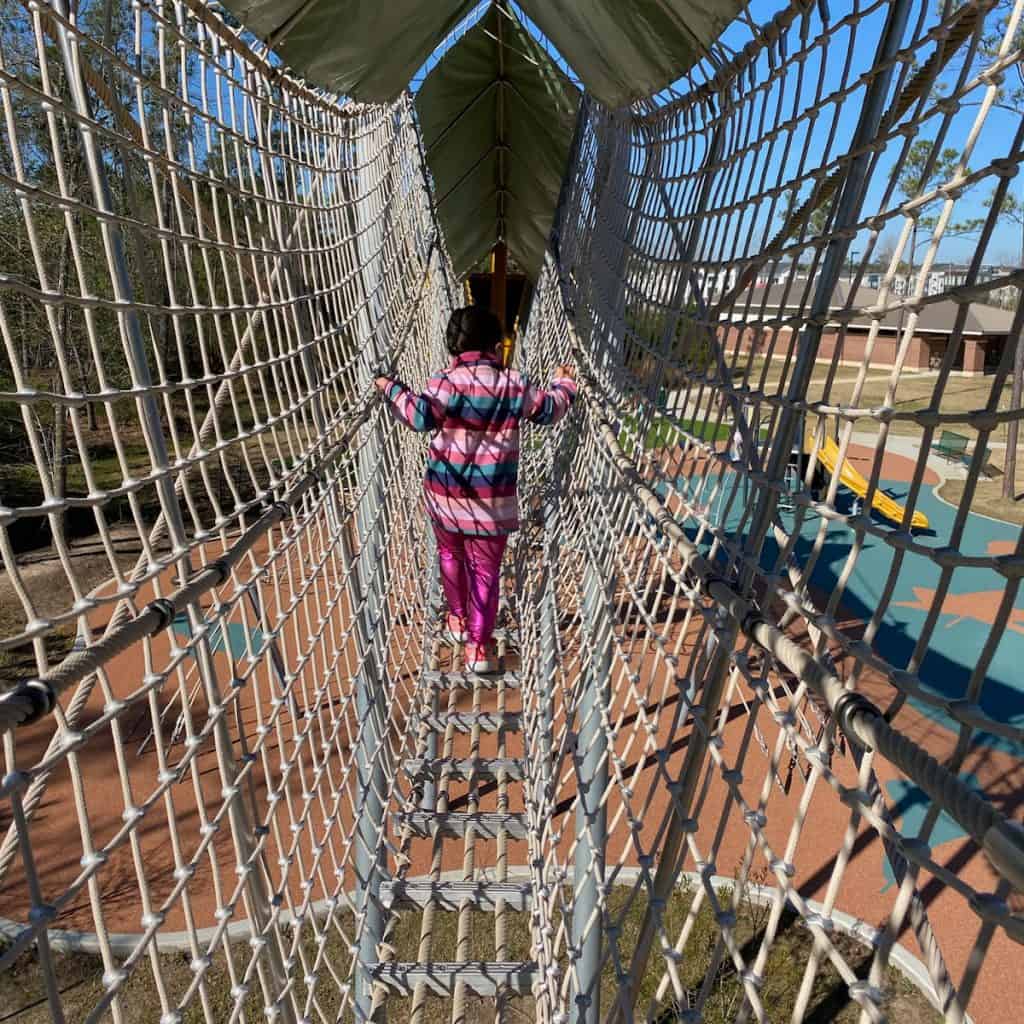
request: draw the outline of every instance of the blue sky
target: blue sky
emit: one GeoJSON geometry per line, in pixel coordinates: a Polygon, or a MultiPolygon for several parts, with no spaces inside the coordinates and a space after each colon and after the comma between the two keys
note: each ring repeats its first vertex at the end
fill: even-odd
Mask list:
{"type": "MultiPolygon", "coordinates": [[[[970,169],[982,168],[996,158],[1007,158],[1020,122],[1021,112],[994,107],[988,115],[969,162],[970,169]]],[[[860,25],[853,40],[851,65],[858,72],[872,65],[889,5],[881,4],[860,25]]],[[[1000,222],[985,254],[985,262],[1020,261],[1022,228],[1003,218],[1000,222]]],[[[943,147],[962,151],[977,115],[981,89],[968,95],[960,112],[952,118],[943,147]]],[[[957,203],[953,223],[987,215],[984,205],[996,179],[990,178],[964,194],[957,203]]],[[[920,0],[912,7],[903,44],[923,34],[926,29],[937,22],[940,5],[936,0],[920,0]],[[923,17],[923,26],[915,31],[919,17],[923,17]]],[[[876,209],[882,199],[887,177],[897,154],[891,149],[884,154],[866,200],[865,209],[876,209]]],[[[976,243],[974,238],[947,239],[943,243],[939,258],[968,259],[976,243]]],[[[779,4],[756,0],[749,9],[754,20],[762,23],[771,18],[779,4]]],[[[840,116],[840,130],[852,135],[860,104],[847,104],[840,116]]],[[[854,6],[849,0],[830,0],[828,5],[833,25],[850,13],[854,6]]],[[[940,82],[953,84],[963,62],[954,58],[940,77],[940,82]]],[[[925,123],[918,138],[934,138],[943,118],[936,116],[925,123]]],[[[829,59],[829,86],[839,83],[842,70],[841,53],[838,60],[829,59]]],[[[1018,199],[1024,195],[1024,174],[1009,186],[1018,199]]],[[[930,43],[922,48],[917,64],[924,63],[935,47],[930,43]]],[[[895,221],[883,234],[895,240],[901,225],[895,221]]],[[[735,24],[723,39],[727,42],[737,31],[735,24]]],[[[1015,71],[1010,71],[1007,78],[1020,85],[1015,71]]],[[[852,248],[863,248],[863,239],[857,239],[852,248]]],[[[926,251],[923,245],[918,251],[918,262],[926,251]]],[[[860,3],[859,8],[871,8],[871,3],[860,3]]]]}
{"type": "MultiPolygon", "coordinates": [[[[872,65],[889,5],[867,2],[854,4],[849,0],[830,0],[827,4],[833,26],[856,9],[868,12],[852,34],[846,31],[831,48],[826,71],[826,93],[841,83],[845,49],[849,52],[853,78],[872,65]]],[[[970,169],[982,168],[995,159],[1009,157],[1013,138],[1019,126],[1021,113],[995,107],[989,113],[969,161],[970,169]]],[[[1002,218],[986,250],[984,263],[1019,262],[1021,253],[1021,226],[1002,218]]],[[[942,147],[962,150],[977,115],[981,89],[966,96],[963,108],[952,118],[942,147]]],[[[957,203],[952,222],[964,222],[987,215],[985,204],[995,181],[992,177],[965,193],[957,203]]],[[[940,5],[934,0],[920,0],[912,5],[904,45],[936,23],[940,5]]],[[[892,146],[881,157],[865,201],[865,210],[878,209],[883,199],[887,181],[898,151],[892,146]]],[[[974,251],[976,237],[946,238],[939,249],[939,260],[968,260],[974,251]]],[[[777,0],[754,0],[749,8],[752,21],[765,25],[782,6],[777,0]]],[[[848,138],[853,134],[861,103],[846,103],[839,116],[838,135],[848,138]]],[[[722,41],[735,47],[743,46],[750,37],[749,28],[735,22],[722,37],[722,41]]],[[[918,138],[934,138],[943,119],[936,115],[923,125],[918,138]]],[[[941,82],[952,83],[963,63],[954,58],[940,77],[941,82]]],[[[896,220],[882,232],[882,239],[890,238],[895,243],[902,225],[896,220]]],[[[1018,198],[1024,197],[1024,175],[1020,175],[1009,187],[1018,198]]],[[[919,64],[924,63],[935,47],[931,43],[920,48],[919,64]]],[[[850,248],[863,253],[866,238],[861,235],[850,248]]],[[[928,246],[923,242],[917,249],[916,262],[920,262],[928,246]]]]}
{"type": "MultiPolygon", "coordinates": [[[[850,54],[851,79],[872,66],[889,5],[869,2],[854,4],[849,0],[829,0],[830,23],[835,25],[856,9],[865,14],[853,33],[845,29],[830,48],[825,74],[825,94],[839,86],[842,79],[846,54],[850,54]]],[[[988,114],[969,161],[970,170],[984,167],[995,159],[1008,157],[1022,114],[995,106],[988,114]]],[[[1019,262],[1021,253],[1021,227],[1002,217],[985,252],[984,263],[1019,262]]],[[[962,109],[951,119],[942,147],[962,151],[975,121],[982,93],[979,88],[966,97],[962,109]]],[[[965,193],[957,202],[952,223],[965,222],[988,214],[984,204],[996,180],[992,177],[965,193]]],[[[889,175],[899,150],[891,145],[880,159],[866,198],[864,210],[878,210],[883,201],[889,175]]],[[[912,7],[902,45],[920,36],[938,20],[939,4],[932,0],[919,0],[912,7]]],[[[977,243],[976,237],[945,237],[940,247],[938,261],[968,261],[977,243]]],[[[852,136],[861,107],[860,102],[846,102],[838,117],[837,136],[848,139],[852,136]]],[[[750,17],[756,24],[767,24],[782,6],[777,0],[754,0],[749,7],[750,17]]],[[[741,22],[734,22],[722,37],[724,43],[738,49],[750,39],[750,30],[741,22]]],[[[943,119],[935,115],[923,124],[918,138],[934,139],[943,119]]],[[[952,84],[963,63],[954,57],[941,76],[939,81],[952,84]]],[[[882,238],[896,242],[903,222],[896,219],[882,233],[882,238]]],[[[920,231],[915,263],[920,263],[926,251],[928,232],[920,231]]],[[[1017,198],[1024,198],[1024,174],[1009,186],[1017,198]]],[[[935,47],[931,44],[922,45],[917,63],[924,63],[935,47]]],[[[863,254],[867,234],[855,239],[850,249],[863,254]]],[[[832,148],[832,157],[843,151],[841,146],[832,148]]]]}

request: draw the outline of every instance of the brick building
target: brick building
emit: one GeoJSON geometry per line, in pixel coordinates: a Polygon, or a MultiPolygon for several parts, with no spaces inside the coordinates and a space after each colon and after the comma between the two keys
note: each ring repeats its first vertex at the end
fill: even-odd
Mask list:
{"type": "MultiPolygon", "coordinates": [[[[784,321],[804,316],[810,300],[805,298],[807,279],[796,281],[790,286],[755,287],[741,297],[722,320],[735,322],[737,326],[722,326],[728,351],[737,347],[763,354],[771,350],[775,358],[784,356],[793,342],[793,330],[784,321]]],[[[867,356],[872,317],[862,311],[878,304],[878,290],[861,286],[857,291],[852,304],[848,303],[850,284],[844,281],[837,284],[831,308],[837,318],[825,324],[818,355],[818,362],[831,362],[840,343],[839,365],[860,366],[867,356]],[[848,323],[844,334],[841,329],[843,319],[848,323]]],[[[995,368],[1011,336],[1014,311],[973,303],[968,306],[953,370],[972,376],[995,368]]],[[[939,367],[951,342],[961,307],[949,299],[927,303],[921,308],[904,360],[905,368],[921,370],[939,367]]],[[[911,315],[905,310],[895,310],[881,318],[870,356],[870,365],[882,368],[893,366],[904,328],[911,315]]]]}

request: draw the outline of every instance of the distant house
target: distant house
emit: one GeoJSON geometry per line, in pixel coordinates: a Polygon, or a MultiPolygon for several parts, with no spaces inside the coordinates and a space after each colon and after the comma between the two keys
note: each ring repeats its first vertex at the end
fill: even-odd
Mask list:
{"type": "MultiPolygon", "coordinates": [[[[926,275],[923,292],[928,297],[951,291],[965,284],[970,272],[970,267],[955,264],[935,265],[926,275]]],[[[1011,285],[989,290],[987,304],[1012,309],[1019,298],[1019,290],[1011,285]]],[[[917,274],[896,273],[890,281],[890,291],[893,296],[901,297],[911,294],[916,284],[917,274]]],[[[981,283],[1012,274],[1014,268],[989,264],[978,269],[975,280],[981,283]]],[[[863,284],[871,289],[879,289],[885,276],[883,272],[872,270],[864,274],[863,284]]]]}
{"type": "MultiPolygon", "coordinates": [[[[862,365],[865,360],[881,368],[894,366],[901,337],[912,315],[906,310],[890,311],[878,323],[875,338],[869,349],[873,317],[862,311],[878,304],[879,291],[871,287],[859,287],[852,303],[848,302],[850,283],[842,280],[835,289],[829,311],[837,317],[825,324],[817,354],[818,362],[831,362],[839,346],[839,365],[862,365]],[[845,334],[840,323],[848,317],[845,334]]],[[[721,317],[727,350],[743,349],[762,354],[771,351],[774,357],[783,357],[793,344],[793,325],[803,322],[810,305],[814,282],[803,280],[790,286],[755,287],[743,293],[721,317]]],[[[971,375],[985,373],[997,364],[1009,339],[1014,317],[1013,311],[972,302],[967,308],[953,367],[954,371],[971,375]]],[[[921,370],[939,367],[952,340],[962,307],[950,299],[925,304],[920,310],[902,363],[906,368],[921,370]]]]}

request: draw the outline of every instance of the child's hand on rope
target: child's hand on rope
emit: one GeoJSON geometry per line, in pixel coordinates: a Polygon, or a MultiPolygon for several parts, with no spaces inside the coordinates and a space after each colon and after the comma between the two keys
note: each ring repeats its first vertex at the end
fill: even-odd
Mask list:
{"type": "Polygon", "coordinates": [[[395,382],[393,362],[383,361],[371,369],[374,377],[374,386],[383,397],[387,397],[390,386],[395,382]]]}
{"type": "Polygon", "coordinates": [[[556,368],[554,374],[555,379],[566,378],[573,380],[575,380],[576,373],[574,367],[570,365],[563,365],[556,368]]]}

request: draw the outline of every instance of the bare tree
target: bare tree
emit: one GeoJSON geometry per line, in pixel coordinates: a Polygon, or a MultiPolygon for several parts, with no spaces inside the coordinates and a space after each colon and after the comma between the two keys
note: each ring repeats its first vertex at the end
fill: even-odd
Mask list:
{"type": "Polygon", "coordinates": [[[877,265],[880,265],[883,269],[887,269],[896,253],[896,242],[892,235],[885,235],[879,241],[875,250],[877,265]]]}
{"type": "MultiPolygon", "coordinates": [[[[911,146],[903,163],[897,186],[904,199],[911,200],[925,192],[934,184],[949,180],[953,177],[959,160],[959,151],[952,148],[937,150],[932,140],[918,139],[911,146]]],[[[918,245],[918,234],[921,229],[931,231],[937,223],[937,216],[933,213],[926,213],[919,211],[914,218],[911,236],[908,277],[913,275],[918,245]]],[[[957,234],[966,233],[966,225],[951,225],[946,234],[957,234]]]]}

